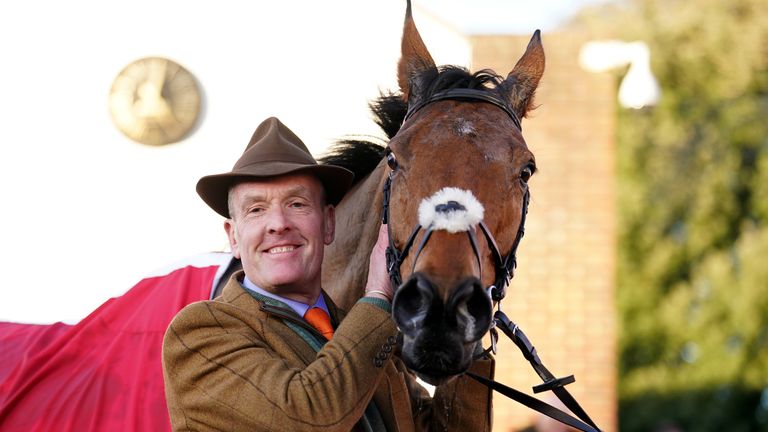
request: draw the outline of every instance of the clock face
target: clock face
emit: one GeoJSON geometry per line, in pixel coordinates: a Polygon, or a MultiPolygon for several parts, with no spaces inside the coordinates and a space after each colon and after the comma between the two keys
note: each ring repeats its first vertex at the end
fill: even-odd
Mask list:
{"type": "Polygon", "coordinates": [[[120,131],[133,140],[145,144],[159,146],[179,141],[195,126],[200,110],[200,92],[194,76],[180,65],[168,59],[156,57],[149,57],[134,61],[124,68],[114,80],[109,97],[109,108],[114,123],[120,131]]]}

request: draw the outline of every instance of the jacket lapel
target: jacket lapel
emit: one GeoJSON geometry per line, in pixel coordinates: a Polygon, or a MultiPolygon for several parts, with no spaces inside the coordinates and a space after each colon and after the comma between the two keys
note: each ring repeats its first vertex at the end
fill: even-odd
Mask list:
{"type": "MultiPolygon", "coordinates": [[[[284,320],[268,313],[264,312],[260,307],[264,304],[249,294],[239,281],[244,276],[241,270],[231,278],[225,287],[220,298],[215,301],[221,301],[242,309],[246,310],[255,317],[261,316],[260,321],[269,327],[269,331],[263,333],[273,335],[275,339],[281,341],[292,350],[301,361],[306,365],[312,362],[316,357],[316,351],[308,344],[306,340],[284,322],[284,320]]],[[[295,315],[291,310],[286,313],[292,313],[295,315]]]]}

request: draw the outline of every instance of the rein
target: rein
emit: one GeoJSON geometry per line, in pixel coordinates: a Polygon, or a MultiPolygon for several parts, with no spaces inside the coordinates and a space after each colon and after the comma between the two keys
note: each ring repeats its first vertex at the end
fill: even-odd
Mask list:
{"type": "MultiPolygon", "coordinates": [[[[524,234],[524,229],[530,196],[527,186],[523,199],[521,221],[513,244],[506,258],[502,255],[492,234],[483,220],[478,224],[487,242],[494,260],[495,272],[495,283],[487,288],[491,298],[498,306],[490,329],[491,347],[485,350],[480,356],[486,355],[490,352],[496,353],[499,329],[518,346],[525,358],[544,382],[532,388],[534,393],[552,391],[558,398],[578,419],[551,405],[529,395],[484,377],[468,372],[466,375],[494,390],[532,409],[572,427],[587,432],[600,432],[596,425],[564,386],[576,381],[573,375],[557,378],[544,366],[534,347],[519,327],[508,318],[501,310],[501,300],[506,296],[506,288],[514,274],[517,265],[516,252],[524,234]]],[[[408,255],[419,232],[424,229],[425,233],[415,253],[414,268],[418,257],[431,236],[432,227],[424,228],[417,223],[406,240],[402,250],[398,249],[394,242],[389,222],[390,198],[394,173],[398,167],[396,158],[391,149],[387,147],[387,162],[391,171],[384,184],[383,195],[382,223],[387,224],[388,238],[388,246],[386,250],[387,270],[393,285],[396,289],[402,285],[402,279],[400,267],[408,255]]],[[[520,120],[506,102],[485,91],[474,89],[449,89],[437,93],[408,109],[404,122],[425,106],[441,100],[454,100],[466,102],[480,102],[489,103],[501,109],[510,117],[517,128],[522,131],[520,120]]],[[[474,231],[470,229],[466,231],[479,264],[481,260],[474,231]]],[[[482,277],[482,265],[480,271],[482,277]]]]}

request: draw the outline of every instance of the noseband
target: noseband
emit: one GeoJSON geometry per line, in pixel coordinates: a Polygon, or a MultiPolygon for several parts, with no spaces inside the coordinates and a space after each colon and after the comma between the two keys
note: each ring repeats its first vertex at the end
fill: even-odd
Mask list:
{"type": "MultiPolygon", "coordinates": [[[[491,331],[491,347],[483,353],[496,352],[497,327],[516,344],[535,371],[544,382],[532,388],[535,393],[551,390],[578,419],[542,401],[492,380],[467,372],[466,375],[518,402],[532,409],[582,431],[595,432],[600,430],[564,386],[576,381],[572,375],[557,379],[543,364],[534,347],[519,327],[515,324],[499,309],[494,315],[491,331]]],[[[394,153],[387,147],[387,161],[391,171],[384,184],[382,222],[387,225],[389,243],[386,252],[387,269],[394,288],[399,288],[402,283],[400,267],[408,255],[419,232],[425,228],[425,232],[415,253],[412,272],[415,267],[418,257],[431,236],[432,226],[424,228],[417,222],[401,250],[395,246],[389,222],[389,208],[393,177],[398,165],[394,153]]],[[[485,223],[481,220],[478,224],[485,237],[494,260],[495,272],[495,283],[487,288],[493,301],[499,306],[506,293],[506,288],[517,266],[516,253],[523,236],[530,195],[527,184],[522,205],[521,219],[515,239],[509,252],[505,257],[501,254],[496,241],[485,223]]],[[[512,120],[518,130],[522,131],[520,120],[506,102],[486,91],[475,89],[449,89],[438,93],[408,108],[404,122],[411,118],[414,114],[429,104],[444,100],[489,103],[503,110],[512,120]]],[[[482,262],[477,245],[474,230],[471,228],[466,231],[478,263],[482,281],[482,262]]],[[[454,203],[448,202],[445,208],[449,210],[454,203]]]]}

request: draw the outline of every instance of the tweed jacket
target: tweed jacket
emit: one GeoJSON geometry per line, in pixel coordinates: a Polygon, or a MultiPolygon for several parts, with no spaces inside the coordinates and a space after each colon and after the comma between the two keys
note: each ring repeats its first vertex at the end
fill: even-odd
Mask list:
{"type": "MultiPolygon", "coordinates": [[[[380,306],[363,301],[356,303],[346,315],[334,305],[327,294],[325,298],[334,322],[340,322],[332,339],[317,352],[306,340],[307,333],[322,339],[316,331],[291,310],[274,306],[253,296],[240,285],[244,273],[238,271],[227,283],[220,298],[190,304],[176,315],[166,333],[163,346],[163,364],[167,403],[174,430],[269,431],[337,431],[364,430],[361,419],[372,399],[388,431],[489,431],[491,427],[491,391],[467,377],[460,377],[436,388],[433,398],[417,383],[398,357],[392,354],[397,330],[389,313],[380,306]]],[[[492,378],[493,359],[475,361],[470,369],[474,372],[492,378]]]]}

